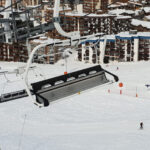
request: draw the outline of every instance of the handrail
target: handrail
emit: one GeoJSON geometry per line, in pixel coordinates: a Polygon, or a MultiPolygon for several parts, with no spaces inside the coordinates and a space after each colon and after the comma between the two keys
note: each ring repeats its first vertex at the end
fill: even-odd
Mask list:
{"type": "Polygon", "coordinates": [[[113,76],[115,81],[118,82],[119,81],[119,77],[116,75],[104,69],[103,70],[103,71],[113,76]]]}

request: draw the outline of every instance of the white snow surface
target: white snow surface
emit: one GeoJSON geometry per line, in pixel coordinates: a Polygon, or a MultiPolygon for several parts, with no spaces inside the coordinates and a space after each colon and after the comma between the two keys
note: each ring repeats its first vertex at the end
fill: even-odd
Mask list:
{"type": "MultiPolygon", "coordinates": [[[[124,86],[122,89],[123,93],[122,95],[119,94],[120,90],[117,83],[97,87],[58,101],[45,108],[39,108],[33,104],[29,98],[25,98],[0,104],[0,148],[3,150],[34,150],[32,149],[41,150],[134,150],[149,150],[150,144],[149,140],[150,136],[150,91],[145,86],[145,84],[150,84],[150,78],[149,74],[150,70],[150,62],[140,62],[136,63],[114,63],[107,65],[103,65],[104,68],[118,75],[121,80],[118,82],[123,82],[124,86]],[[144,122],[144,129],[140,131],[139,127],[140,122],[144,122]],[[137,88],[138,97],[135,97],[136,93],[137,88]],[[119,70],[115,69],[119,66],[119,70]],[[111,93],[107,93],[109,89],[111,93]]],[[[63,60],[54,65],[36,65],[36,69],[30,71],[31,82],[43,79],[40,74],[50,77],[62,74],[64,71],[63,60]]],[[[23,88],[24,87],[21,81],[21,77],[11,74],[7,75],[7,77],[10,81],[6,82],[4,76],[0,74],[0,87],[1,93],[23,88]]],[[[91,66],[91,64],[86,64],[68,59],[68,72],[91,66]]],[[[18,63],[8,63],[0,62],[1,72],[4,70],[11,70],[26,64],[18,63]]]]}

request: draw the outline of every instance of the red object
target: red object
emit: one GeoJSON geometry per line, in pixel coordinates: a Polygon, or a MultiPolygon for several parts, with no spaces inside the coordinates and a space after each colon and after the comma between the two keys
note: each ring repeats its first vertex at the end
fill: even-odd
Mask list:
{"type": "Polygon", "coordinates": [[[122,94],[122,90],[120,90],[120,96],[122,94]]]}
{"type": "Polygon", "coordinates": [[[136,92],[136,97],[138,97],[138,94],[136,92]]]}
{"type": "Polygon", "coordinates": [[[121,81],[119,84],[119,87],[123,87],[123,83],[121,81]]]}
{"type": "Polygon", "coordinates": [[[108,93],[110,93],[110,89],[108,89],[108,93]]]}
{"type": "Polygon", "coordinates": [[[64,75],[67,75],[69,73],[65,72],[64,71],[64,75]]]}

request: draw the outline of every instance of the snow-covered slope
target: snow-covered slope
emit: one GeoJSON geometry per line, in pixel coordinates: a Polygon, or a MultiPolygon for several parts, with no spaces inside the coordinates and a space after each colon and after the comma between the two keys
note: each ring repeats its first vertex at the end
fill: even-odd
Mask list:
{"type": "MultiPolygon", "coordinates": [[[[124,82],[123,93],[122,95],[119,94],[120,90],[117,83],[101,87],[97,87],[92,89],[54,103],[46,108],[38,108],[27,98],[0,104],[0,146],[2,150],[14,150],[18,149],[23,150],[34,150],[32,149],[41,150],[134,150],[132,149],[141,150],[149,150],[150,145],[149,141],[150,135],[150,92],[145,86],[145,84],[150,84],[149,74],[150,70],[150,62],[141,62],[137,63],[128,63],[112,64],[108,66],[102,66],[106,69],[120,76],[120,82],[124,82]],[[139,130],[139,126],[140,122],[144,122],[144,130],[139,130]],[[120,70],[116,70],[118,66],[120,70]],[[107,93],[109,89],[111,93],[107,93]],[[137,92],[138,97],[135,96],[137,92]]],[[[58,75],[62,73],[65,68],[60,61],[59,63],[53,66],[42,65],[38,65],[38,69],[33,70],[35,71],[30,71],[30,75],[34,76],[34,80],[39,80],[43,78],[40,74],[46,75],[46,77],[58,75]]],[[[19,81],[6,83],[2,74],[0,77],[0,88],[2,92],[11,91],[18,88],[18,84],[23,87],[22,83],[20,82],[20,77],[11,74],[7,76],[9,80],[19,80],[19,81]],[[4,84],[6,88],[3,88],[4,84]]],[[[89,64],[84,64],[77,62],[69,63],[68,64],[68,70],[71,71],[78,70],[78,68],[84,68],[89,66],[89,64]]],[[[25,64],[7,63],[0,63],[1,68],[6,70],[14,68],[18,65],[23,65],[25,64]]]]}

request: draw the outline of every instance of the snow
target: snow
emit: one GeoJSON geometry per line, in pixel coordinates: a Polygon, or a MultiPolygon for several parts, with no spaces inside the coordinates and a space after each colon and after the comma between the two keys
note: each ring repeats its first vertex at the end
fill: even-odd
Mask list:
{"type": "Polygon", "coordinates": [[[115,35],[107,35],[102,37],[99,39],[104,40],[106,38],[108,40],[115,40],[115,35]]]}
{"type": "MultiPolygon", "coordinates": [[[[133,33],[130,33],[132,30],[129,32],[127,31],[126,32],[121,32],[117,34],[116,36],[120,36],[120,37],[139,37],[139,36],[142,36],[142,37],[150,37],[150,32],[138,32],[134,34],[133,33]]],[[[135,31],[136,32],[136,30],[135,31]]],[[[134,31],[134,30],[133,30],[134,31]]]]}
{"type": "MultiPolygon", "coordinates": [[[[148,150],[150,146],[149,140],[150,136],[150,91],[144,85],[150,83],[149,75],[150,69],[150,62],[124,63],[117,63],[113,62],[108,65],[103,65],[104,68],[118,75],[119,75],[120,81],[118,82],[123,82],[124,86],[122,90],[124,94],[120,95],[119,90],[118,83],[102,86],[100,86],[58,101],[45,108],[39,108],[33,104],[29,98],[24,98],[22,99],[0,104],[0,148],[3,150],[14,150],[18,149],[23,150],[50,150],[116,150],[148,150]],[[142,120],[144,123],[144,130],[139,130],[139,125],[142,120]],[[138,97],[135,96],[137,88],[138,97]],[[23,125],[24,125],[23,135],[22,133],[23,125]],[[110,93],[108,93],[108,89],[110,89],[110,93]],[[118,66],[119,70],[116,69],[118,66]]],[[[64,62],[60,61],[54,65],[35,65],[37,66],[34,71],[30,70],[30,76],[32,76],[32,82],[41,79],[39,72],[47,77],[59,75],[63,73],[65,69],[64,62]]],[[[93,64],[85,64],[81,62],[74,61],[69,58],[67,67],[69,72],[88,67],[93,64]]],[[[1,70],[12,70],[25,65],[24,63],[0,62],[1,70]]],[[[21,83],[21,77],[14,74],[10,74],[6,76],[13,82],[9,83],[9,88],[14,90],[17,88],[17,84],[21,83]],[[15,80],[19,80],[16,84],[15,80]]],[[[0,75],[0,86],[3,90],[3,85],[8,86],[4,76],[0,75]]]]}
{"type": "Polygon", "coordinates": [[[150,15],[144,17],[148,20],[150,20],[150,15]]]}
{"type": "Polygon", "coordinates": [[[131,10],[121,9],[115,9],[110,11],[109,10],[109,14],[117,15],[117,16],[125,13],[131,15],[135,13],[135,12],[131,10]]]}
{"type": "Polygon", "coordinates": [[[134,1],[129,1],[128,3],[139,6],[142,6],[141,2],[140,4],[138,0],[132,0],[134,1]]]}
{"type": "Polygon", "coordinates": [[[144,11],[147,13],[150,13],[150,7],[144,7],[144,11]]]}
{"type": "Polygon", "coordinates": [[[131,19],[131,16],[124,16],[120,15],[115,18],[117,19],[131,19]]]}
{"type": "Polygon", "coordinates": [[[38,38],[40,39],[35,39],[31,42],[38,44],[39,42],[40,44],[45,43],[54,43],[61,40],[55,39],[47,38],[43,36],[43,37],[38,38]]]}
{"type": "Polygon", "coordinates": [[[150,22],[148,21],[143,21],[136,19],[132,19],[132,20],[131,24],[135,26],[140,26],[140,25],[146,28],[150,29],[150,22]]]}
{"type": "MultiPolygon", "coordinates": [[[[60,11],[69,10],[71,11],[71,8],[67,7],[62,8],[64,7],[60,7],[60,9],[59,7],[60,11]]],[[[55,8],[48,7],[45,9],[49,10],[53,10],[55,8]]]]}
{"type": "Polygon", "coordinates": [[[127,6],[128,4],[127,3],[117,2],[112,4],[111,4],[107,7],[109,8],[113,8],[123,6],[127,6]]]}
{"type": "Polygon", "coordinates": [[[85,16],[92,17],[105,17],[114,16],[110,14],[111,15],[107,14],[95,14],[91,13],[89,14],[85,13],[73,12],[75,13],[71,12],[68,12],[64,14],[67,16],[82,17],[81,16],[83,17],[85,16]]]}
{"type": "Polygon", "coordinates": [[[40,6],[41,5],[33,5],[35,6],[31,5],[26,6],[29,8],[36,8],[40,6]]]}

